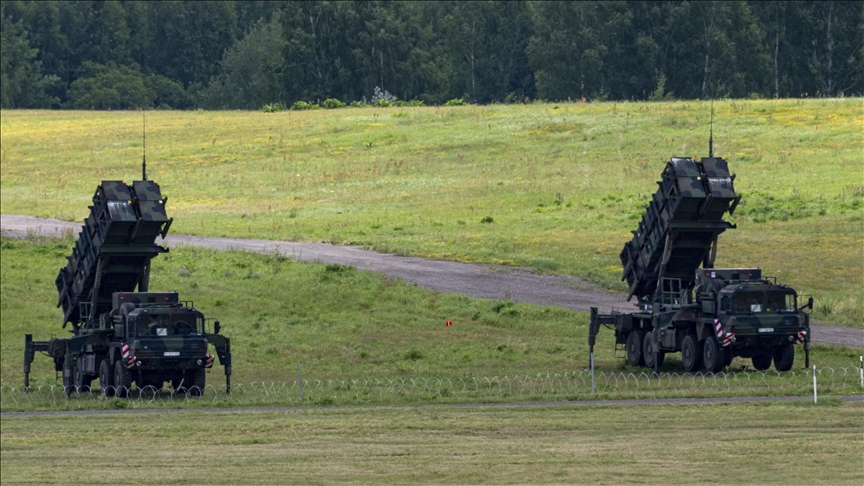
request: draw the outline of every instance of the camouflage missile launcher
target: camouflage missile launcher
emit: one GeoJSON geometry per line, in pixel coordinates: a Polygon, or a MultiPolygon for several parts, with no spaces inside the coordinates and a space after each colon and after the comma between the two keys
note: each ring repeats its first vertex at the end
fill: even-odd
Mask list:
{"type": "Polygon", "coordinates": [[[741,198],[734,190],[734,175],[730,175],[726,161],[716,157],[703,158],[699,161],[684,157],[673,157],[665,166],[658,188],[630,241],[625,244],[620,256],[630,298],[637,297],[637,312],[616,312],[604,315],[592,308],[588,343],[592,350],[601,324],[615,327],[616,350],[623,350],[630,365],[660,368],[667,353],[680,351],[683,366],[688,371],[707,370],[714,373],[726,367],[735,356],[752,358],[753,366],[760,370],[768,369],[772,361],[779,372],[791,369],[794,359],[794,345],[803,343],[808,363],[810,346],[809,317],[803,310],[812,307],[812,299],[799,308],[798,295],[792,288],[763,277],[759,268],[733,269],[713,269],[719,234],[736,227],[722,219],[726,213],[733,214],[741,198]]]}
{"type": "Polygon", "coordinates": [[[177,390],[186,390],[197,396],[205,387],[206,369],[212,367],[216,357],[208,354],[208,346],[213,345],[220,362],[225,367],[226,389],[230,392],[231,359],[230,339],[220,335],[219,321],[213,323],[213,333],[208,332],[208,322],[190,301],[181,301],[176,292],[149,292],[150,263],[153,258],[169,250],[154,243],[158,235],[165,238],[172,223],[165,210],[166,197],[162,197],[159,186],[154,181],[142,180],[129,185],[121,181],[103,181],[96,191],[90,211],[66,266],[61,269],[55,281],[63,314],[63,329],[72,324],[72,337],[33,342],[32,335],[26,334],[24,360],[25,389],[29,388],[29,371],[36,351],[44,352],[54,359],[55,371],[62,372],[63,384],[67,394],[87,389],[98,378],[102,393],[107,396],[127,396],[133,387],[161,389],[167,381],[177,390]]]}

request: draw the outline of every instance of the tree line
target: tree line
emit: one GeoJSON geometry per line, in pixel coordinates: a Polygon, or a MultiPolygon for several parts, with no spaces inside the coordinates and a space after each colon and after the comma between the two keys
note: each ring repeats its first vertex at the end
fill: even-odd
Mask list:
{"type": "Polygon", "coordinates": [[[227,109],[255,109],[274,102],[285,106],[298,101],[318,104],[327,99],[369,103],[378,92],[394,99],[440,104],[457,98],[472,103],[507,103],[537,100],[649,100],[724,97],[815,97],[860,96],[864,89],[864,2],[802,1],[743,2],[629,1],[560,2],[546,1],[307,1],[285,2],[251,1],[146,2],[130,1],[10,1],[2,1],[0,107],[9,108],[127,109],[141,107],[227,109]]]}

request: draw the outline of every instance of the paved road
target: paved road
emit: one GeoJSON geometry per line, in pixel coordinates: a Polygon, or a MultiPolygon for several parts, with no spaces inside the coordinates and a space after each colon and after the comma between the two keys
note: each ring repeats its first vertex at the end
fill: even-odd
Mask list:
{"type": "MultiPolygon", "coordinates": [[[[792,397],[741,397],[646,399],[566,401],[552,402],[481,403],[459,404],[429,404],[374,406],[324,406],[290,407],[196,408],[172,409],[106,410],[80,410],[25,412],[1,412],[0,417],[64,416],[75,415],[103,415],[202,412],[206,413],[221,412],[284,412],[328,409],[387,408],[416,408],[436,406],[441,407],[475,408],[482,407],[517,407],[540,406],[600,406],[617,405],[621,406],[644,405],[704,404],[719,403],[772,402],[789,402],[812,401],[812,395],[792,397]]],[[[844,402],[864,402],[864,395],[835,397],[844,402]]]]}
{"type": "MultiPolygon", "coordinates": [[[[536,274],[525,269],[425,260],[420,258],[395,256],[348,246],[337,246],[319,243],[303,243],[252,239],[205,237],[171,234],[163,242],[167,247],[188,246],[203,247],[221,250],[240,250],[268,254],[276,253],[294,257],[296,261],[335,263],[378,272],[390,278],[399,278],[425,288],[483,298],[506,299],[544,305],[554,305],[576,310],[588,311],[594,305],[607,314],[614,307],[621,309],[633,309],[623,295],[611,293],[579,278],[536,274]]],[[[4,236],[19,238],[30,236],[61,236],[65,233],[77,234],[82,224],[34,217],[2,214],[0,218],[0,230],[4,236]]],[[[826,325],[813,325],[812,342],[864,348],[864,330],[826,325]]]]}

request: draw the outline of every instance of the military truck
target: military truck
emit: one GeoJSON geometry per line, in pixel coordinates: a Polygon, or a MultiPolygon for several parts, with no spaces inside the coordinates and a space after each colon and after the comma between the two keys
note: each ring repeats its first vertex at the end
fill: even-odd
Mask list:
{"type": "Polygon", "coordinates": [[[134,385],[140,390],[150,387],[160,391],[168,381],[176,391],[199,395],[204,391],[207,369],[212,367],[216,357],[207,353],[212,344],[225,371],[226,391],[230,393],[231,360],[230,339],[220,334],[220,323],[215,320],[210,333],[208,319],[189,301],[182,301],[176,292],[149,292],[151,259],[169,250],[155,243],[157,236],[165,238],[173,221],[167,217],[165,206],[167,201],[156,182],[148,180],[144,179],[128,185],[123,181],[102,181],[92,199],[93,203],[66,266],[61,268],[55,282],[59,297],[57,306],[63,308],[63,329],[71,324],[71,337],[34,341],[31,334],[26,334],[23,366],[25,390],[29,389],[30,368],[36,352],[44,352],[54,360],[55,372],[62,373],[62,382],[67,395],[89,390],[93,381],[98,378],[101,393],[107,396],[127,397],[134,385]]]}
{"type": "Polygon", "coordinates": [[[803,306],[795,290],[763,276],[759,268],[713,268],[720,234],[737,226],[723,220],[725,214],[733,214],[741,199],[734,189],[735,175],[730,175],[727,161],[712,154],[698,161],[689,157],[672,157],[663,170],[657,189],[630,241],[625,244],[620,257],[629,292],[628,300],[637,297],[637,311],[600,314],[595,307],[591,309],[589,344],[592,351],[601,325],[614,328],[617,351],[623,351],[630,365],[659,369],[668,353],[681,352],[681,362],[687,371],[705,370],[716,373],[729,365],[735,356],[751,358],[753,367],[759,370],[768,369],[772,362],[778,371],[787,371],[793,367],[795,345],[803,343],[808,367],[810,346],[809,315],[803,310],[813,306],[812,297],[803,306]]]}

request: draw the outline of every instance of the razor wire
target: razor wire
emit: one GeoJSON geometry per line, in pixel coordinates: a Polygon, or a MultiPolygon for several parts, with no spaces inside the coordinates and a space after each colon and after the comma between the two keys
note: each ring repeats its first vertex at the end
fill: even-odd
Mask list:
{"type": "MultiPolygon", "coordinates": [[[[223,385],[209,384],[202,388],[159,388],[152,386],[138,388],[64,387],[60,385],[33,385],[27,393],[22,386],[0,384],[0,408],[4,411],[62,408],[89,401],[98,408],[99,401],[108,406],[123,401],[142,407],[148,404],[190,402],[223,406],[286,405],[331,405],[378,404],[440,401],[550,401],[590,399],[592,379],[590,369],[568,372],[480,377],[408,377],[340,379],[306,379],[299,381],[257,381],[233,384],[229,395],[223,385]]],[[[619,372],[605,371],[595,372],[595,398],[667,398],[671,397],[785,394],[805,393],[812,382],[813,369],[783,372],[772,371],[706,372],[619,372]]],[[[859,380],[859,368],[823,368],[815,371],[821,393],[856,393],[862,390],[859,380]]]]}

